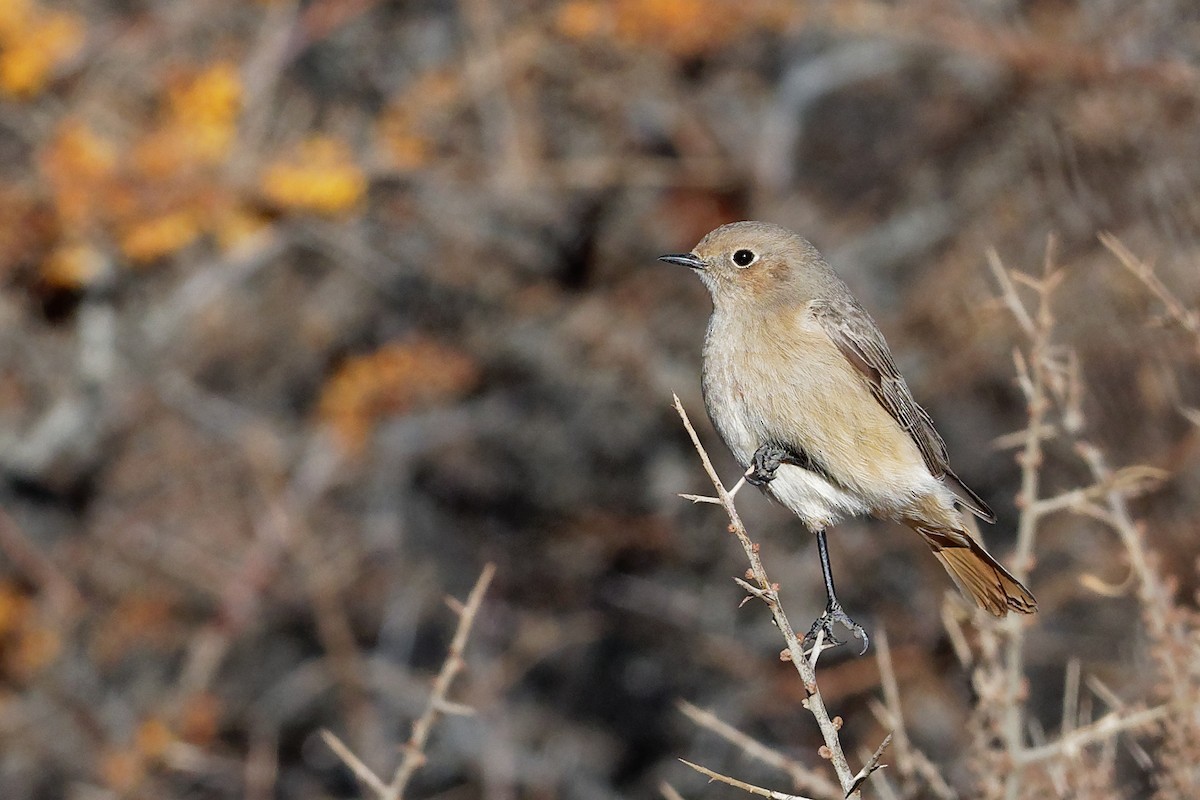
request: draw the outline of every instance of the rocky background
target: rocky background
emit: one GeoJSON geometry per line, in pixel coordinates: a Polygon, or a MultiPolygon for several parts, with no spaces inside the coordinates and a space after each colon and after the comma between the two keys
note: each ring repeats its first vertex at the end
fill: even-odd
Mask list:
{"type": "MultiPolygon", "coordinates": [[[[369,796],[318,733],[329,728],[374,770],[390,778],[457,624],[443,597],[464,598],[487,561],[497,566],[450,699],[476,711],[439,721],[406,797],[603,798],[658,796],[663,781],[688,798],[736,795],[679,765],[680,756],[788,792],[790,781],[679,712],[686,699],[824,775],[819,737],[767,612],[732,583],[746,566],[719,509],[678,499],[708,484],[670,400],[678,392],[725,477],[738,473],[701,410],[698,355],[710,301],[694,275],[655,261],[728,220],[763,218],[800,231],[818,245],[883,327],[914,392],[939,425],[958,473],[1000,513],[989,547],[1011,560],[1028,402],[1016,375],[1031,341],[1005,302],[991,264],[1041,277],[1045,261],[1058,270],[1049,347],[1066,367],[1040,466],[1043,497],[1093,483],[1077,442],[1095,443],[1113,468],[1145,465],[1131,503],[1144,550],[1126,547],[1089,505],[1102,491],[1041,522],[1030,582],[1043,608],[1025,632],[1023,676],[1030,746],[1089,717],[1171,701],[1186,721],[1103,738],[1027,779],[1024,797],[1195,797],[1197,679],[1164,668],[1171,647],[1193,648],[1200,471],[1200,13],[1193,2],[573,0],[6,1],[0,8],[0,794],[11,798],[311,798],[369,796]],[[1168,599],[1174,641],[1154,627],[1150,588],[1168,599]],[[1157,583],[1137,580],[1130,557],[1150,563],[1157,583]]],[[[909,740],[930,758],[929,774],[893,772],[892,795],[989,797],[1006,763],[984,728],[993,696],[981,681],[996,626],[968,615],[918,538],[894,524],[860,519],[835,529],[830,545],[842,603],[875,634],[886,630],[909,740]],[[966,660],[946,615],[959,617],[976,661],[966,660]]],[[[797,627],[822,609],[816,547],[787,512],[748,491],[739,504],[797,627]]],[[[835,650],[822,659],[818,676],[854,762],[881,739],[879,661],[835,650]]]]}

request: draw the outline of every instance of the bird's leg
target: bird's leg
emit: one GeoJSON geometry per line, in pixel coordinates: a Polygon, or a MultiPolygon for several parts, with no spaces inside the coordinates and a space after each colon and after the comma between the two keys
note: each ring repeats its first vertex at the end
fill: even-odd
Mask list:
{"type": "Polygon", "coordinates": [[[824,630],[825,640],[833,645],[839,645],[844,643],[833,635],[833,625],[838,622],[848,628],[855,637],[862,640],[863,646],[860,655],[865,654],[869,643],[869,638],[864,628],[848,616],[837,599],[833,581],[825,530],[816,533],[820,560],[827,597],[827,605],[823,614],[815,620],[804,640],[806,643],[815,642],[818,632],[824,630]]]}
{"type": "Polygon", "coordinates": [[[759,447],[752,457],[750,467],[745,474],[746,480],[753,485],[762,486],[772,481],[779,466],[785,463],[797,463],[793,454],[787,449],[777,444],[769,442],[759,447]]]}

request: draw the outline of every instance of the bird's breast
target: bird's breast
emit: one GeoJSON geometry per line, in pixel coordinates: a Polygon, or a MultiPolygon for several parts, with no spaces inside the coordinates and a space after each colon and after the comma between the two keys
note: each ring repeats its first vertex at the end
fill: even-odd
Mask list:
{"type": "Polygon", "coordinates": [[[705,340],[703,385],[706,405],[713,423],[740,463],[747,467],[756,449],[766,443],[778,443],[810,458],[821,469],[801,470],[790,489],[782,483],[771,492],[800,515],[810,517],[799,510],[812,502],[842,509],[835,517],[864,506],[883,511],[929,489],[935,480],[930,474],[915,443],[872,395],[865,380],[819,328],[810,327],[807,314],[801,313],[751,324],[735,315],[714,314],[705,340]]]}

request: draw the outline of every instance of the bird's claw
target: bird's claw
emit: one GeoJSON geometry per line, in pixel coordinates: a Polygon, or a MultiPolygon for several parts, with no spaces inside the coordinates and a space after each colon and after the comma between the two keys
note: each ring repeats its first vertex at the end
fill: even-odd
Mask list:
{"type": "Polygon", "coordinates": [[[833,602],[828,605],[822,615],[815,620],[804,639],[804,645],[811,645],[815,643],[819,632],[824,631],[823,641],[830,646],[838,646],[846,643],[834,635],[833,626],[839,623],[849,629],[854,637],[861,640],[863,645],[859,655],[865,654],[869,645],[869,637],[864,627],[853,620],[843,609],[839,603],[833,602]]]}
{"type": "Polygon", "coordinates": [[[777,445],[768,443],[759,447],[752,457],[751,466],[745,474],[746,481],[758,487],[765,485],[773,480],[780,465],[787,462],[792,456],[787,450],[777,445]]]}

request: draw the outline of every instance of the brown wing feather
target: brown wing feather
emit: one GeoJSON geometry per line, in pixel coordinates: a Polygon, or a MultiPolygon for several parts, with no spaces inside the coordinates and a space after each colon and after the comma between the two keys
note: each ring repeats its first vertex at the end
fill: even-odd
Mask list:
{"type": "Polygon", "coordinates": [[[999,563],[972,537],[964,531],[952,531],[931,528],[910,520],[910,525],[923,536],[960,591],[982,608],[999,618],[1011,611],[1026,614],[1037,612],[1037,601],[1028,589],[999,563]]]}
{"type": "Polygon", "coordinates": [[[934,476],[946,480],[959,496],[964,506],[984,520],[994,523],[996,516],[983,500],[960,480],[949,466],[946,447],[927,413],[915,400],[900,373],[880,332],[867,312],[854,300],[846,298],[832,301],[814,301],[809,308],[831,340],[848,360],[866,379],[872,395],[909,435],[920,450],[927,466],[934,476]]]}

